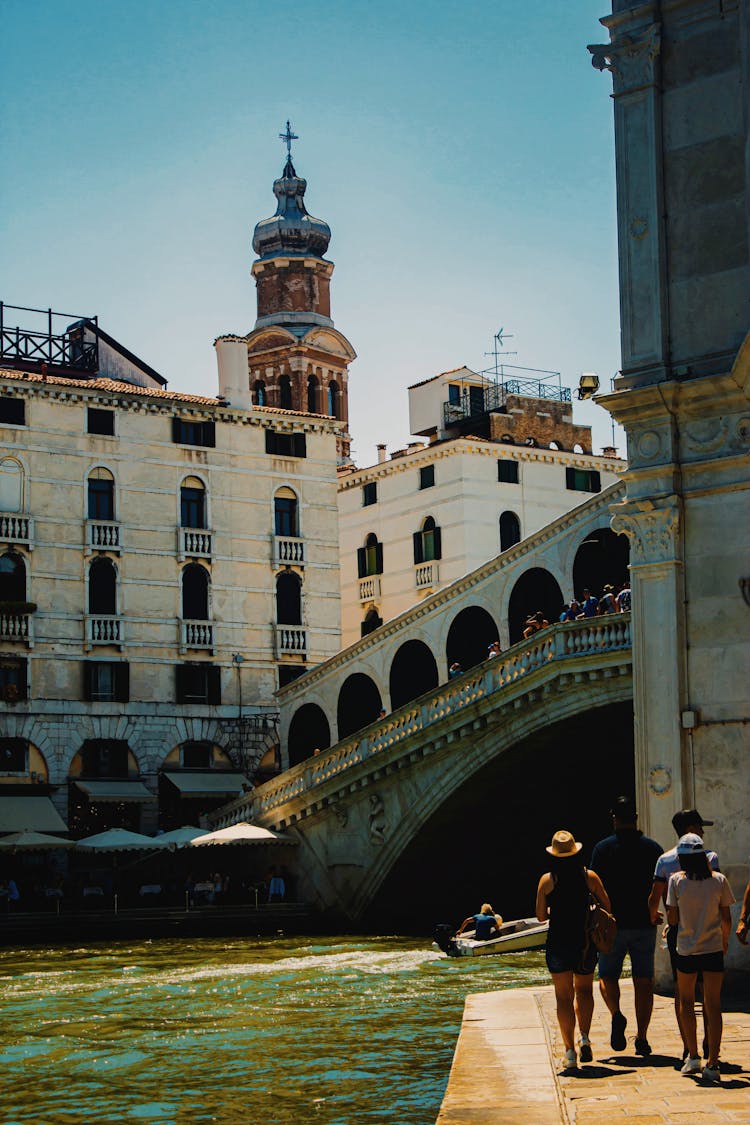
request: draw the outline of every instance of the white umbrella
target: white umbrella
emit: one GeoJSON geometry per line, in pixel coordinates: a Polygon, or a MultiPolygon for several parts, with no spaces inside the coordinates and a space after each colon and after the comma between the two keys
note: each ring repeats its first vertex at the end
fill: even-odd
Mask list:
{"type": "Polygon", "coordinates": [[[159,840],[123,829],[116,828],[77,841],[75,845],[76,850],[99,852],[112,852],[147,849],[156,850],[162,846],[159,840]]]}
{"type": "Polygon", "coordinates": [[[0,849],[11,849],[15,851],[35,851],[73,848],[75,841],[29,830],[25,830],[0,838],[0,849]]]}
{"type": "Polygon", "coordinates": [[[175,845],[177,846],[190,844],[194,839],[208,834],[208,830],[189,826],[183,826],[161,834],[154,838],[154,842],[160,845],[175,845]]]}
{"type": "Polygon", "coordinates": [[[247,845],[269,843],[276,843],[280,844],[295,842],[286,837],[282,836],[262,827],[245,822],[241,822],[223,829],[204,835],[193,840],[189,846],[194,847],[217,845],[247,845]]]}

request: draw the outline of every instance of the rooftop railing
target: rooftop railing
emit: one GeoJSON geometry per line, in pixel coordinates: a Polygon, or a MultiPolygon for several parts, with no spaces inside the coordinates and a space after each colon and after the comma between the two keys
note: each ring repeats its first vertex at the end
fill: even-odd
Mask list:
{"type": "Polygon", "coordinates": [[[83,318],[55,312],[50,308],[46,310],[9,305],[0,301],[0,365],[35,369],[44,365],[88,372],[97,372],[99,367],[98,339],[94,331],[86,338],[85,327],[97,328],[97,318],[83,318]],[[17,323],[19,313],[30,314],[37,318],[37,323],[24,326],[17,323]]]}

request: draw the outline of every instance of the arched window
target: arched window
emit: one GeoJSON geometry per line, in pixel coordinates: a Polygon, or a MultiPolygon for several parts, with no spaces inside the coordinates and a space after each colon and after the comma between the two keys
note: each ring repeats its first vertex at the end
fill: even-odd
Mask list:
{"type": "Polygon", "coordinates": [[[199,478],[193,477],[186,477],[182,483],[180,491],[181,511],[181,527],[201,529],[206,527],[206,497],[205,486],[199,478]]]}
{"type": "Polygon", "coordinates": [[[12,458],[4,458],[0,463],[0,512],[21,512],[23,507],[23,470],[19,462],[12,458]]]}
{"type": "Polygon", "coordinates": [[[291,382],[288,375],[282,374],[279,379],[279,404],[281,408],[288,409],[293,409],[292,391],[291,382]]]}
{"type": "Polygon", "coordinates": [[[276,582],[276,624],[301,625],[301,585],[299,577],[291,571],[285,571],[278,575],[276,582]]]}
{"type": "Polygon", "coordinates": [[[359,548],[357,553],[358,567],[358,576],[362,578],[383,573],[383,548],[374,533],[369,533],[366,539],[364,547],[359,548]]]}
{"type": "Polygon", "coordinates": [[[117,576],[115,567],[110,559],[102,557],[94,560],[90,565],[88,580],[88,605],[89,613],[93,615],[115,615],[117,611],[117,576]]]}
{"type": "Polygon", "coordinates": [[[334,379],[328,384],[328,415],[338,419],[340,416],[340,397],[338,384],[334,379]]]}
{"type": "Polygon", "coordinates": [[[318,380],[316,376],[312,374],[308,377],[307,384],[307,411],[310,413],[319,413],[318,398],[318,380]]]}
{"type": "Polygon", "coordinates": [[[24,602],[26,598],[26,569],[23,557],[15,552],[8,552],[0,557],[0,602],[24,602]]]}
{"type": "Polygon", "coordinates": [[[298,514],[298,503],[297,498],[293,490],[287,487],[282,487],[275,493],[274,501],[275,535],[280,536],[298,537],[299,533],[298,514]]]}
{"type": "Polygon", "coordinates": [[[190,563],[182,570],[182,617],[187,620],[204,621],[209,619],[208,606],[209,576],[207,570],[198,563],[190,563]]]}
{"type": "Polygon", "coordinates": [[[441,559],[441,529],[437,527],[433,517],[429,516],[424,519],[421,530],[413,534],[414,559],[415,564],[441,559]]]}
{"type": "Polygon", "coordinates": [[[521,537],[520,522],[516,514],[511,511],[504,511],[499,518],[500,546],[501,551],[505,551],[520,541],[521,537]]]}
{"type": "Polygon", "coordinates": [[[98,467],[92,470],[88,478],[88,518],[92,520],[113,521],[115,517],[114,479],[111,473],[106,469],[98,467]]]}

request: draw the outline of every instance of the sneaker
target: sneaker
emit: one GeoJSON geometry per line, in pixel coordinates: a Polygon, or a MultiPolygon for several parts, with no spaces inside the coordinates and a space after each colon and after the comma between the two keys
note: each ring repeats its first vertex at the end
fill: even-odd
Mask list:
{"type": "Polygon", "coordinates": [[[703,1067],[702,1076],[703,1080],[709,1083],[715,1084],[720,1082],[720,1072],[718,1064],[714,1065],[707,1064],[703,1067]]]}
{"type": "Polygon", "coordinates": [[[582,1036],[581,1039],[579,1049],[581,1063],[589,1063],[593,1061],[593,1057],[592,1048],[588,1036],[582,1036]]]}
{"type": "Polygon", "coordinates": [[[626,1044],[625,1029],[627,1025],[626,1017],[619,1011],[612,1016],[611,1027],[610,1045],[613,1050],[620,1051],[625,1050],[626,1044]]]}
{"type": "Polygon", "coordinates": [[[688,1055],[683,1064],[680,1073],[685,1076],[695,1075],[700,1073],[702,1066],[700,1056],[692,1057],[688,1055]]]}
{"type": "Polygon", "coordinates": [[[571,1048],[566,1050],[563,1063],[563,1067],[566,1069],[577,1069],[577,1058],[575,1048],[571,1048]]]}
{"type": "Polygon", "coordinates": [[[636,1037],[635,1042],[635,1053],[640,1056],[646,1057],[652,1054],[652,1049],[647,1039],[645,1038],[636,1037]]]}

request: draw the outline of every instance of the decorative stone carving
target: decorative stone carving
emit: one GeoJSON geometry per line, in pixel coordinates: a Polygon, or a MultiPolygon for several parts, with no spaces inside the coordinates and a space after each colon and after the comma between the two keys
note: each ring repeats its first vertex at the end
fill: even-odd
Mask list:
{"type": "Polygon", "coordinates": [[[685,426],[684,433],[685,443],[688,449],[695,452],[704,453],[714,452],[721,448],[727,438],[728,424],[726,418],[714,417],[690,423],[685,426]]]}
{"type": "Polygon", "coordinates": [[[348,811],[344,806],[339,804],[334,806],[333,811],[339,826],[343,829],[348,825],[348,811]]]}
{"type": "Polygon", "coordinates": [[[654,61],[660,52],[660,24],[653,23],[642,35],[624,35],[618,40],[610,44],[602,45],[589,45],[588,49],[592,56],[592,66],[601,71],[606,69],[612,71],[615,97],[654,84],[656,80],[654,61]]]}
{"type": "Polygon", "coordinates": [[[659,433],[654,430],[647,430],[637,436],[635,444],[639,460],[647,462],[655,460],[662,448],[662,439],[659,433]]]}
{"type": "Polygon", "coordinates": [[[680,519],[677,497],[668,497],[658,508],[650,501],[626,503],[613,506],[611,525],[613,531],[627,535],[630,540],[633,562],[643,564],[672,561],[676,558],[676,543],[680,519]]]}
{"type": "Polygon", "coordinates": [[[656,796],[666,796],[672,791],[672,773],[667,767],[659,765],[652,768],[649,773],[648,780],[649,790],[656,796]]]}
{"type": "Polygon", "coordinates": [[[369,828],[371,841],[376,844],[383,844],[385,841],[385,816],[384,803],[382,797],[378,794],[372,794],[369,798],[369,828]]]}

